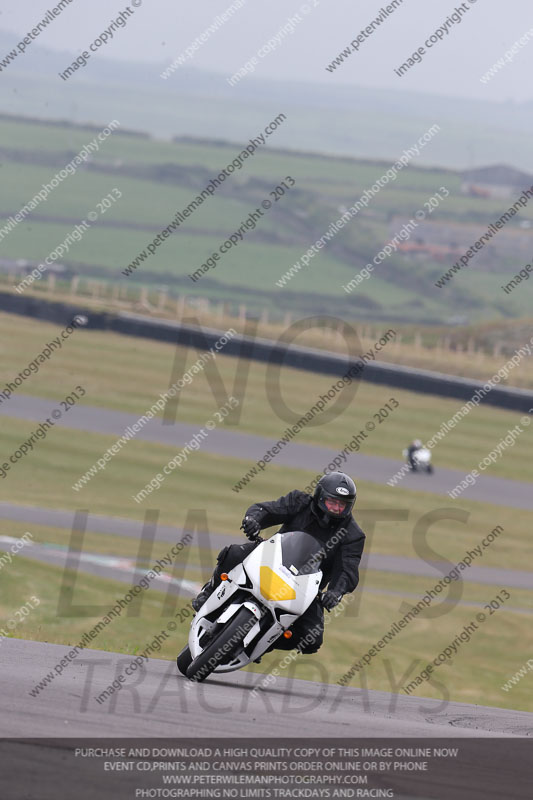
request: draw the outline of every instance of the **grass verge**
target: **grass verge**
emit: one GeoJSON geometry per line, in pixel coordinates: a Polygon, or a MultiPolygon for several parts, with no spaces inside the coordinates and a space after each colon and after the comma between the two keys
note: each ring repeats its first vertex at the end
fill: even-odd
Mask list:
{"type": "MultiPolygon", "coordinates": [[[[500,688],[531,655],[531,616],[502,608],[489,617],[468,642],[463,644],[454,658],[436,669],[432,683],[425,682],[414,694],[426,697],[533,711],[531,697],[531,677],[527,676],[508,693],[500,688]]],[[[276,651],[265,657],[260,665],[253,665],[253,671],[265,674],[277,669],[282,677],[312,680],[335,684],[390,627],[402,614],[399,597],[362,590],[352,614],[348,609],[335,618],[333,614],[328,617],[325,643],[318,655],[298,657],[289,663],[286,653],[276,651]]],[[[349,685],[358,688],[402,693],[402,688],[448,645],[476,615],[476,609],[460,605],[451,607],[434,620],[418,616],[374,658],[365,672],[357,672],[349,685]]],[[[32,596],[39,597],[40,605],[11,634],[16,637],[73,646],[101,617],[58,617],[57,609],[61,570],[19,557],[4,575],[0,588],[0,608],[3,618],[8,618],[32,596]]],[[[144,594],[139,616],[129,617],[124,614],[94,640],[93,648],[132,655],[141,652],[167,624],[170,614],[164,610],[165,594],[150,589],[144,594]]],[[[103,615],[125,592],[125,584],[79,573],[73,602],[101,606],[103,615]]],[[[162,643],[156,657],[172,661],[188,637],[189,619],[184,619],[175,633],[162,643]]],[[[499,593],[498,587],[465,586],[465,597],[475,602],[487,602],[499,593]]],[[[390,576],[374,572],[366,584],[369,589],[390,586],[390,576]]],[[[177,598],[173,612],[187,608],[188,598],[177,598]]],[[[414,588],[413,581],[394,576],[395,587],[405,585],[414,588]]],[[[520,592],[520,602],[531,602],[531,593],[520,592]]],[[[328,713],[334,714],[334,701],[328,713]]]]}
{"type": "MultiPolygon", "coordinates": [[[[140,417],[197,359],[198,352],[150,340],[77,329],[39,370],[24,381],[17,391],[57,401],[61,400],[79,383],[87,390],[83,401],[89,405],[125,411],[140,417]],[[178,366],[173,375],[175,360],[178,366]]],[[[240,402],[238,424],[220,426],[231,432],[259,434],[274,443],[282,437],[288,425],[303,416],[335,382],[331,376],[317,375],[295,369],[278,369],[265,364],[221,355],[179,393],[179,406],[171,412],[180,420],[202,427],[228,397],[219,387],[215,395],[211,389],[218,379],[240,402]]],[[[375,429],[360,440],[362,453],[400,459],[403,448],[414,438],[428,440],[463,406],[462,402],[361,382],[343,389],[297,437],[298,442],[325,446],[339,452],[353,436],[365,431],[366,422],[374,423],[375,429]],[[389,413],[385,406],[392,396],[400,405],[389,413]]],[[[520,414],[483,406],[473,410],[433,449],[436,466],[452,467],[470,472],[522,418],[520,414]]],[[[0,355],[2,359],[2,386],[16,377],[59,332],[58,326],[30,321],[19,316],[2,314],[0,319],[0,355]]],[[[531,431],[526,430],[485,474],[520,480],[531,474],[530,463],[531,431]]],[[[12,422],[0,417],[0,426],[10,431],[12,422]]],[[[7,414],[17,394],[2,404],[7,414]]],[[[104,451],[115,439],[101,437],[104,451]]],[[[93,464],[93,459],[82,469],[81,474],[93,464]]],[[[128,445],[123,452],[130,453],[132,445],[128,445]]],[[[19,446],[14,437],[10,443],[19,446]]]]}

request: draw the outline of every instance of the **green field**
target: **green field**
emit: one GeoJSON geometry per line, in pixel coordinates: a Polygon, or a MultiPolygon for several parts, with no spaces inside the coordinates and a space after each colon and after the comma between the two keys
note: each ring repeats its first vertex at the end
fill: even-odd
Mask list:
{"type": "MultiPolygon", "coordinates": [[[[59,401],[79,382],[87,391],[82,403],[124,411],[140,417],[160,395],[198,359],[198,352],[155,341],[82,329],[75,331],[40,369],[23,383],[18,391],[59,401]]],[[[414,438],[428,439],[463,406],[462,402],[361,382],[355,391],[348,386],[348,404],[342,414],[329,407],[298,435],[298,442],[325,446],[337,452],[370,421],[376,423],[376,429],[361,443],[361,452],[400,460],[403,448],[414,438]],[[382,424],[373,416],[393,396],[399,405],[382,424]]],[[[261,435],[273,444],[282,436],[288,424],[306,413],[322,393],[327,392],[334,382],[331,377],[291,369],[275,370],[260,362],[243,362],[246,370],[238,372],[239,360],[235,357],[225,356],[217,359],[216,366],[228,393],[234,393],[240,402],[240,417],[236,426],[223,425],[227,430],[261,435]],[[285,406],[295,415],[289,419],[285,406]]],[[[446,466],[470,472],[513,427],[520,423],[521,414],[483,406],[474,410],[434,448],[435,467],[446,466]]],[[[58,326],[13,315],[0,314],[0,345],[2,386],[9,381],[59,333],[58,326]]],[[[201,427],[225,401],[225,396],[213,395],[210,382],[214,375],[206,369],[181,391],[176,419],[201,427]]],[[[58,453],[65,445],[77,460],[74,480],[87,470],[116,437],[75,435],[83,442],[71,447],[71,437],[59,428],[42,446],[43,452],[58,439],[58,453]]],[[[485,474],[526,481],[531,474],[530,455],[532,432],[524,427],[524,433],[485,474]]],[[[105,482],[106,476],[115,470],[130,469],[133,452],[157,447],[134,440],[115,458],[107,472],[93,480],[105,482]]],[[[4,452],[10,451],[33,430],[31,423],[15,422],[8,424],[0,417],[5,433],[4,452]]],[[[253,464],[244,462],[230,475],[229,486],[237,481],[253,464]]],[[[166,449],[158,462],[165,463],[172,456],[166,449]]],[[[137,477],[142,487],[149,477],[144,473],[137,477]]],[[[154,456],[150,464],[157,473],[158,457],[154,456]]],[[[16,484],[18,467],[10,478],[16,484]]]]}
{"type": "MultiPolygon", "coordinates": [[[[452,171],[408,166],[372,200],[371,204],[336,235],[310,264],[281,289],[274,284],[342,214],[341,207],[353,204],[391,165],[336,157],[302,155],[276,150],[275,133],[267,147],[257,151],[164,244],[127,279],[120,272],[171,222],[177,210],[185,208],[217,173],[240,152],[241,144],[165,142],[121,134],[119,130],[101,144],[90,165],[67,177],[33,213],[1,241],[5,259],[42,261],[115,186],[124,194],[62,258],[70,274],[147,284],[164,281],[172,291],[247,304],[250,309],[304,314],[323,308],[349,319],[386,319],[438,323],[460,314],[472,322],[525,315],[531,310],[527,294],[519,291],[505,297],[499,288],[524,264],[508,259],[504,269],[489,276],[495,285],[491,292],[478,276],[460,275],[444,292],[435,288],[434,281],[452,264],[392,255],[350,296],[341,289],[382,247],[399,227],[392,217],[411,218],[442,185],[452,193],[431,215],[431,220],[477,223],[481,231],[507,208],[506,202],[468,197],[460,193],[460,175],[452,171]],[[240,245],[230,251],[216,268],[195,284],[186,275],[198,268],[247,217],[287,174],[293,177],[297,186],[278,201],[240,245]]],[[[97,132],[81,128],[4,121],[0,145],[5,147],[3,171],[4,198],[0,203],[0,211],[6,218],[24,206],[97,132]]],[[[511,225],[533,219],[533,209],[525,208],[511,225]]]]}

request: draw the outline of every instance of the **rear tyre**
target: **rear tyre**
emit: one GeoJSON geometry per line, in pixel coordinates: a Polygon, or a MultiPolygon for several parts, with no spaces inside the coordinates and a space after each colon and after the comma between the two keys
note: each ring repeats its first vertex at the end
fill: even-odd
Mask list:
{"type": "Polygon", "coordinates": [[[178,669],[182,674],[186,676],[188,667],[189,667],[193,660],[193,659],[189,648],[187,644],[178,655],[176,660],[178,669]]]}
{"type": "Polygon", "coordinates": [[[198,657],[192,661],[186,672],[188,678],[197,682],[202,682],[214,671],[219,664],[230,659],[239,648],[247,634],[255,624],[257,620],[256,616],[247,608],[243,606],[224,626],[198,657]]]}
{"type": "Polygon", "coordinates": [[[434,470],[432,465],[430,463],[427,468],[427,473],[432,475],[434,470]]]}

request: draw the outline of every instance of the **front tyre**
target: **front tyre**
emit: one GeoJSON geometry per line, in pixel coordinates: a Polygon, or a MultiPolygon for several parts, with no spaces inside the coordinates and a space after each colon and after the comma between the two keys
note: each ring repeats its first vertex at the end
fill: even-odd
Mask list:
{"type": "Polygon", "coordinates": [[[178,655],[176,660],[178,669],[183,675],[187,675],[187,670],[193,660],[192,655],[187,644],[178,655]]]}
{"type": "Polygon", "coordinates": [[[224,661],[230,660],[242,644],[243,640],[255,624],[257,619],[254,613],[244,606],[228,621],[198,657],[192,661],[186,672],[188,678],[196,682],[202,682],[224,661]]]}

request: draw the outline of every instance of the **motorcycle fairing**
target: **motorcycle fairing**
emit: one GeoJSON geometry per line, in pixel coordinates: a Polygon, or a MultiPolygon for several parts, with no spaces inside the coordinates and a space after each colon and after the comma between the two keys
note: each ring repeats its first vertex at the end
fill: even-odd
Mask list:
{"type": "Polygon", "coordinates": [[[246,636],[243,642],[244,649],[253,646],[248,655],[244,650],[229,662],[217,666],[214,671],[220,673],[239,669],[258,658],[288,629],[293,622],[305,612],[318,594],[322,575],[320,570],[307,574],[294,574],[296,567],[288,568],[283,565],[282,552],[283,537],[291,536],[291,532],[275,535],[257,546],[243,562],[228,572],[228,579],[222,582],[204,604],[193,620],[189,637],[189,649],[194,660],[202,651],[201,638],[217,624],[226,622],[245,605],[258,619],[246,636]],[[246,593],[250,597],[231,602],[237,593],[242,598],[242,593],[246,593]],[[265,629],[264,618],[269,618],[265,629]],[[215,617],[218,608],[222,612],[215,617]]]}

